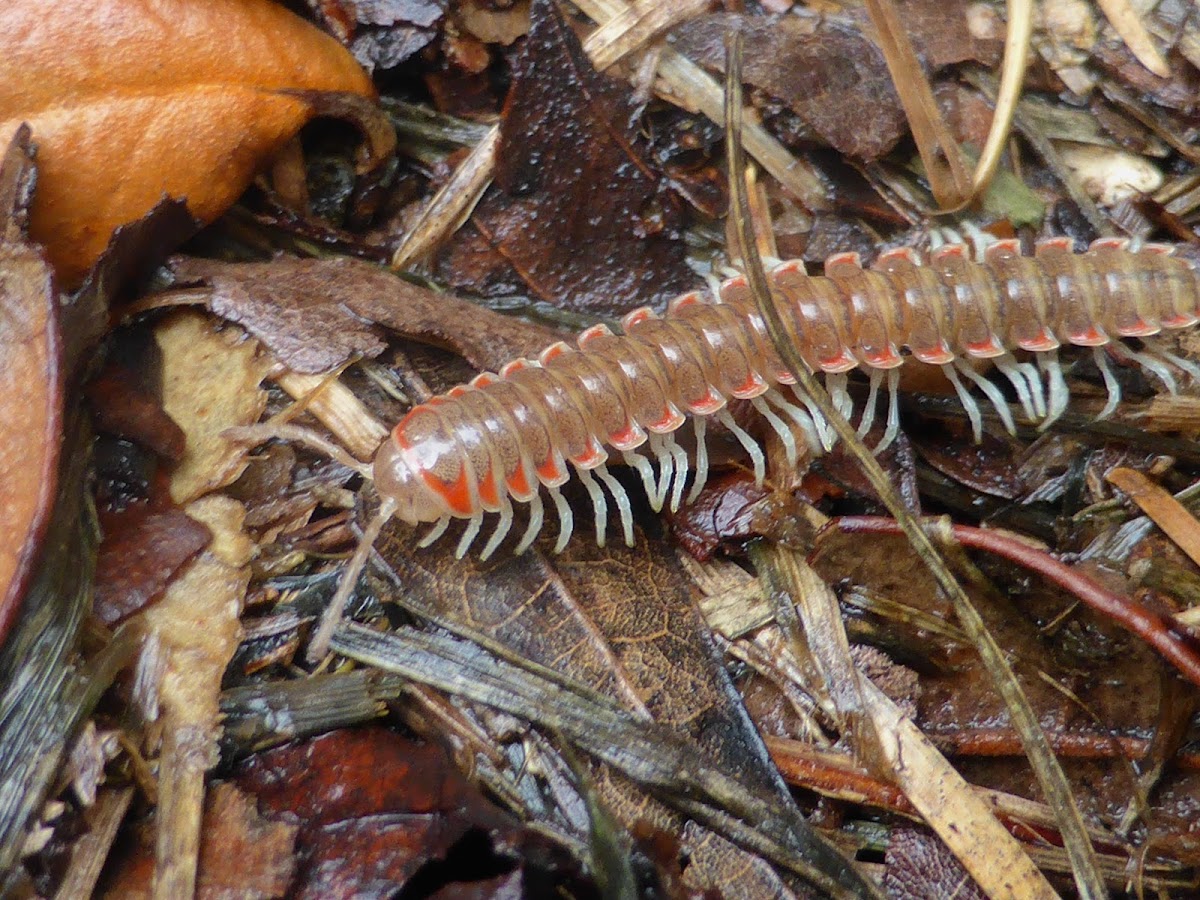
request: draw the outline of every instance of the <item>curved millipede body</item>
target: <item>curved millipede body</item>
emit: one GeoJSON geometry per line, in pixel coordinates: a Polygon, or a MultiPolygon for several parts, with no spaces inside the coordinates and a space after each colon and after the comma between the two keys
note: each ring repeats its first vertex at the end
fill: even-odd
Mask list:
{"type": "MultiPolygon", "coordinates": [[[[484,512],[499,513],[499,522],[483,553],[489,556],[511,528],[514,502],[530,505],[530,522],[516,550],[526,549],[544,524],[543,493],[555,504],[561,522],[557,550],[564,546],[572,530],[572,513],[558,490],[574,473],[592,497],[598,540],[603,544],[610,494],[628,543],[633,539],[629,498],[605,466],[612,458],[638,469],[654,507],[678,507],[689,470],[694,471],[693,497],[707,478],[706,423],[717,419],[747,449],[760,481],[766,464],[760,446],[725,410],[730,398],[750,400],[795,458],[798,436],[816,453],[830,447],[829,424],[789,387],[793,382],[765,330],[743,276],[714,285],[710,296],[695,291],[676,298],[663,318],[644,307],[625,316],[622,336],[598,325],[581,333],[576,347],[554,343],[535,360],[520,359],[413,409],[386,439],[373,464],[376,487],[404,521],[437,523],[422,545],[436,539],[454,517],[469,520],[457,550],[463,555],[481,529],[484,512]],[[676,443],[672,434],[690,419],[698,437],[693,455],[676,443]]],[[[943,245],[924,258],[910,248],[887,252],[865,269],[855,253],[829,257],[821,277],[808,276],[800,262],[786,261],[767,267],[771,292],[799,352],[813,372],[822,372],[837,408],[851,412],[846,373],[862,369],[871,387],[858,429],[864,435],[873,422],[879,387],[888,387],[888,413],[882,448],[897,434],[897,370],[908,358],[943,367],[980,437],[982,416],[969,388],[975,386],[993,403],[1010,431],[1014,425],[1002,392],[967,363],[971,357],[992,359],[1030,418],[1051,421],[1063,412],[1069,396],[1056,351],[1064,344],[1090,348],[1109,391],[1108,416],[1120,399],[1108,355],[1136,361],[1175,390],[1175,369],[1200,379],[1200,368],[1147,341],[1162,330],[1188,327],[1200,320],[1200,273],[1165,245],[1145,245],[1133,253],[1125,240],[1105,239],[1076,254],[1067,239],[1040,242],[1033,256],[1022,256],[1017,241],[993,241],[976,260],[966,244],[943,245]],[[1141,338],[1140,350],[1125,344],[1121,338],[1141,338]]]]}

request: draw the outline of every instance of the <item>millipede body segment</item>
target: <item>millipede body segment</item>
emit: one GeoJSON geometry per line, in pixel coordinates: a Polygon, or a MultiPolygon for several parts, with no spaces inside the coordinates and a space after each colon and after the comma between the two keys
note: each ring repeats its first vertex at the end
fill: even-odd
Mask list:
{"type": "MultiPolygon", "coordinates": [[[[614,458],[638,469],[654,509],[679,506],[689,470],[694,471],[693,497],[707,478],[706,428],[709,418],[721,422],[748,451],[760,481],[766,468],[762,448],[726,411],[729,399],[748,399],[780,437],[791,461],[799,454],[797,436],[816,454],[830,448],[833,438],[828,422],[790,387],[794,382],[766,332],[744,277],[734,276],[706,291],[676,297],[662,318],[646,307],[624,316],[622,336],[599,324],[582,332],[575,347],[559,342],[545,349],[536,360],[518,359],[411,410],[385,441],[374,460],[374,484],[404,521],[437,523],[421,545],[434,541],[454,518],[469,520],[457,552],[465,554],[490,511],[500,518],[482,554],[490,556],[511,528],[514,502],[530,505],[530,520],[516,552],[526,549],[544,524],[543,492],[553,501],[561,522],[556,550],[563,548],[573,529],[572,512],[558,489],[575,474],[593,499],[598,541],[603,543],[608,514],[606,488],[618,510],[626,542],[633,542],[629,497],[605,465],[614,458]],[[697,433],[692,456],[672,436],[689,420],[697,433]]],[[[862,435],[873,425],[879,388],[888,387],[887,423],[881,448],[898,434],[897,369],[909,359],[941,367],[952,382],[979,438],[983,422],[971,385],[992,401],[1010,431],[1014,426],[1002,391],[966,362],[971,358],[989,358],[1010,382],[1026,415],[1049,423],[1064,411],[1069,395],[1056,351],[1065,344],[1091,348],[1110,395],[1102,416],[1112,413],[1121,396],[1108,354],[1138,362],[1174,391],[1176,369],[1200,380],[1200,368],[1148,340],[1161,331],[1192,326],[1200,319],[1200,274],[1165,245],[1144,245],[1133,253],[1125,240],[1105,239],[1076,254],[1068,240],[1042,241],[1031,256],[1022,256],[1018,241],[992,241],[976,259],[967,244],[946,244],[924,257],[909,248],[886,252],[865,269],[855,253],[829,257],[822,276],[809,276],[799,261],[779,262],[768,268],[770,291],[795,346],[813,373],[822,373],[837,408],[852,412],[846,374],[858,368],[869,378],[869,395],[858,427],[862,435]],[[1141,339],[1137,350],[1122,338],[1141,339]]]]}

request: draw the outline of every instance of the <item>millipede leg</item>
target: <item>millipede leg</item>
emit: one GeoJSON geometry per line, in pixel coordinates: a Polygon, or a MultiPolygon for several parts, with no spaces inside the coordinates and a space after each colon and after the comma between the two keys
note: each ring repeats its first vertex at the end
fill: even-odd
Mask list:
{"type": "Polygon", "coordinates": [[[573,530],[573,515],[570,508],[557,488],[549,487],[547,489],[554,503],[560,519],[560,526],[558,538],[553,549],[554,554],[561,553],[569,540],[573,530]]]}
{"type": "Polygon", "coordinates": [[[819,445],[822,451],[830,452],[836,440],[836,436],[833,432],[831,427],[815,404],[794,384],[790,389],[793,395],[804,407],[808,414],[819,437],[819,445]]]}
{"type": "Polygon", "coordinates": [[[900,373],[898,368],[894,368],[887,371],[888,405],[887,421],[883,437],[873,452],[878,455],[888,448],[898,436],[900,423],[898,402],[899,392],[900,373]]]}
{"type": "Polygon", "coordinates": [[[972,221],[967,220],[962,223],[963,231],[974,251],[976,262],[981,263],[985,261],[987,248],[998,242],[997,238],[980,228],[972,221]]]}
{"type": "Polygon", "coordinates": [[[1156,355],[1185,373],[1195,382],[1200,383],[1200,366],[1160,347],[1147,345],[1156,355]]]}
{"type": "Polygon", "coordinates": [[[486,544],[479,559],[484,560],[489,559],[511,528],[513,517],[513,510],[512,505],[506,497],[502,502],[499,520],[493,533],[486,544]]]}
{"type": "Polygon", "coordinates": [[[694,483],[687,497],[688,503],[692,503],[699,495],[707,480],[708,474],[708,454],[706,442],[706,431],[707,427],[706,418],[702,416],[697,416],[693,418],[696,446],[696,459],[694,483]]]}
{"type": "Polygon", "coordinates": [[[577,472],[582,483],[589,494],[593,504],[596,536],[596,542],[599,547],[604,547],[606,543],[607,509],[607,502],[602,491],[589,470],[577,467],[577,472]]]}
{"type": "Polygon", "coordinates": [[[433,526],[419,541],[417,546],[422,549],[428,547],[438,540],[443,535],[447,529],[451,520],[450,516],[442,516],[433,526]]]}
{"type": "Polygon", "coordinates": [[[480,530],[483,522],[484,513],[479,511],[469,519],[467,527],[459,541],[455,551],[455,555],[456,559],[461,559],[465,556],[480,530]]]}
{"type": "Polygon", "coordinates": [[[825,378],[825,385],[835,408],[844,418],[849,419],[853,412],[853,401],[848,392],[848,377],[846,373],[828,373],[825,378]]]}
{"type": "Polygon", "coordinates": [[[539,494],[534,494],[529,502],[530,510],[528,526],[514,550],[514,554],[518,555],[526,551],[536,538],[541,529],[544,519],[544,506],[539,494]]]}
{"type": "Polygon", "coordinates": [[[674,459],[674,480],[671,498],[670,511],[677,512],[682,501],[682,493],[685,485],[689,467],[689,462],[686,450],[677,443],[671,435],[664,435],[667,450],[671,453],[674,459]]]}
{"type": "Polygon", "coordinates": [[[879,388],[884,378],[884,370],[873,368],[869,368],[869,390],[868,395],[857,430],[858,437],[862,438],[869,432],[874,422],[879,388]]]}
{"type": "Polygon", "coordinates": [[[761,486],[765,479],[765,458],[761,448],[755,440],[742,428],[736,422],[727,410],[723,409],[716,414],[716,418],[733,434],[751,456],[757,485],[761,486]]]}
{"type": "Polygon", "coordinates": [[[1018,362],[1011,354],[1006,354],[993,360],[999,371],[1006,376],[1015,389],[1024,414],[1029,419],[1041,419],[1045,414],[1045,406],[1042,394],[1044,390],[1037,372],[1031,364],[1018,362]]]}
{"type": "Polygon", "coordinates": [[[788,401],[784,395],[775,389],[771,389],[762,395],[768,402],[772,403],[793,421],[800,429],[808,446],[816,453],[820,453],[823,448],[821,437],[811,417],[804,410],[788,401]]]}
{"type": "Polygon", "coordinates": [[[1045,430],[1065,412],[1069,401],[1069,390],[1066,384],[1057,350],[1037,353],[1038,366],[1046,376],[1048,384],[1047,395],[1047,414],[1045,419],[1039,427],[1039,430],[1045,430]]]}
{"type": "Polygon", "coordinates": [[[608,488],[618,508],[626,546],[634,547],[632,510],[629,498],[622,486],[608,470],[605,465],[601,464],[594,470],[596,475],[608,488]]]}
{"type": "Polygon", "coordinates": [[[1094,347],[1093,352],[1093,359],[1103,378],[1108,392],[1108,401],[1096,419],[1104,419],[1108,417],[1115,411],[1121,400],[1121,388],[1113,372],[1104,347],[1094,347]]]}
{"type": "Polygon", "coordinates": [[[787,460],[790,467],[795,468],[798,456],[796,443],[790,429],[783,421],[769,406],[766,401],[759,397],[751,400],[752,405],[768,422],[779,437],[784,447],[787,460]]]}
{"type": "Polygon", "coordinates": [[[953,363],[947,363],[942,366],[943,371],[954,387],[971,424],[974,438],[977,443],[982,440],[982,419],[980,411],[974,399],[966,389],[960,379],[953,363]]]}
{"type": "Polygon", "coordinates": [[[674,472],[674,460],[667,448],[664,435],[650,434],[649,444],[659,464],[659,480],[654,499],[654,507],[656,511],[660,511],[665,502],[672,483],[672,479],[674,472]]]}
{"type": "Polygon", "coordinates": [[[662,499],[658,497],[656,475],[650,462],[644,455],[633,451],[623,451],[623,458],[626,464],[636,469],[640,476],[652,509],[656,512],[661,511],[662,499]]]}
{"type": "Polygon", "coordinates": [[[1116,355],[1135,362],[1154,375],[1161,381],[1171,395],[1176,395],[1178,391],[1178,385],[1168,366],[1153,354],[1135,351],[1120,342],[1115,342],[1111,345],[1116,355]]]}
{"type": "Polygon", "coordinates": [[[992,403],[1000,417],[1007,431],[1011,434],[1015,434],[1016,428],[1006,401],[1003,395],[996,386],[979,374],[963,359],[957,359],[954,363],[958,368],[960,372],[978,386],[992,403]]]}

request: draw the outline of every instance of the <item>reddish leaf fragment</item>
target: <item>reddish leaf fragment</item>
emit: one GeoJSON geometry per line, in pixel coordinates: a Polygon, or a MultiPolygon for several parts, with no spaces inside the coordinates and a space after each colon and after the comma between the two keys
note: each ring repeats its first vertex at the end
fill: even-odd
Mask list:
{"type": "Polygon", "coordinates": [[[629,87],[594,72],[574,34],[551,1],[533,3],[531,31],[515,64],[513,86],[505,105],[494,187],[480,204],[471,220],[476,231],[466,230],[441,258],[440,272],[451,285],[490,295],[522,291],[566,308],[611,314],[642,304],[662,304],[695,281],[685,265],[685,248],[678,230],[681,205],[644,158],[629,87]]]}
{"type": "Polygon", "coordinates": [[[121,331],[113,341],[104,369],[87,387],[87,396],[94,409],[97,430],[135,442],[167,460],[177,461],[184,455],[185,434],[163,408],[161,385],[161,354],[149,331],[139,329],[121,331]]]}
{"type": "MultiPolygon", "coordinates": [[[[308,861],[292,891],[300,897],[360,896],[388,896],[426,862],[440,857],[472,830],[485,830],[497,846],[508,848],[519,831],[515,822],[483,797],[456,769],[443,750],[435,745],[407,739],[381,727],[330,732],[314,739],[261,753],[244,763],[237,781],[243,789],[258,796],[261,807],[273,814],[290,813],[300,819],[299,852],[308,861]]],[[[448,881],[462,873],[451,872],[448,881]]]]}
{"type": "Polygon", "coordinates": [[[56,487],[62,412],[61,353],[57,319],[58,306],[51,271],[40,251],[25,239],[26,217],[34,176],[28,129],[22,128],[9,146],[0,165],[0,534],[5,536],[0,545],[0,639],[5,633],[19,610],[52,510],[56,487]]]}
{"type": "Polygon", "coordinates": [[[674,48],[715,72],[725,71],[724,37],[733,26],[745,34],[744,80],[786,104],[829,145],[847,155],[871,161],[885,155],[907,132],[905,117],[881,51],[857,30],[828,20],[815,26],[791,16],[776,20],[721,14],[693,20],[674,32],[674,48]]]}
{"type": "Polygon", "coordinates": [[[198,897],[262,897],[283,896],[292,877],[295,864],[294,847],[297,828],[290,823],[270,821],[260,816],[253,799],[228,782],[212,786],[206,801],[198,875],[198,897]]]}
{"type": "Polygon", "coordinates": [[[118,514],[104,516],[105,537],[100,547],[96,566],[95,613],[105,624],[114,625],[140,610],[160,596],[184,565],[209,544],[212,535],[208,528],[176,508],[153,511],[145,504],[137,504],[118,514]]]}
{"type": "Polygon", "coordinates": [[[912,439],[922,457],[933,467],[950,478],[978,492],[1013,500],[1024,492],[1025,487],[1013,457],[1011,444],[986,435],[981,443],[957,440],[950,444],[944,441],[927,441],[922,433],[914,433],[912,439]]]}
{"type": "Polygon", "coordinates": [[[505,317],[462,300],[414,285],[375,265],[343,257],[323,260],[277,259],[268,263],[227,263],[176,256],[170,265],[180,283],[207,283],[213,290],[208,303],[213,312],[244,326],[295,371],[314,373],[333,369],[354,354],[377,356],[384,346],[375,323],[418,340],[452,347],[479,369],[497,369],[512,358],[534,355],[561,336],[549,329],[505,317]]]}
{"type": "Polygon", "coordinates": [[[732,541],[743,541],[758,536],[757,521],[752,508],[770,494],[766,488],[756,486],[753,477],[743,472],[735,472],[711,480],[696,500],[684,507],[672,520],[674,533],[682,546],[695,558],[702,561],[709,560],[721,544],[732,541]]]}

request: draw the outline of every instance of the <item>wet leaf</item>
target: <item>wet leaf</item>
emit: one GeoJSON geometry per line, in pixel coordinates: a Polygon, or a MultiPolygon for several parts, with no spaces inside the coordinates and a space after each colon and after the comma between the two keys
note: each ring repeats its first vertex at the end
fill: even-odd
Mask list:
{"type": "Polygon", "coordinates": [[[41,252],[26,240],[27,208],[35,176],[26,131],[9,143],[0,166],[0,534],[6,535],[0,547],[0,640],[16,616],[34,568],[39,548],[51,515],[56,488],[62,413],[60,342],[57,319],[58,301],[51,272],[41,252]]]}
{"type": "Polygon", "coordinates": [[[886,854],[887,868],[884,877],[884,884],[892,900],[919,900],[930,897],[951,895],[960,900],[985,900],[986,896],[940,840],[924,830],[909,826],[900,826],[892,829],[886,854]]]}
{"type": "Polygon", "coordinates": [[[503,112],[494,189],[482,199],[470,222],[440,259],[439,270],[450,284],[488,295],[527,293],[559,306],[596,313],[616,313],[642,304],[662,305],[694,281],[684,262],[685,250],[679,231],[680,203],[645,159],[629,88],[593,70],[574,34],[550,0],[533,3],[531,31],[514,66],[513,84],[503,112]]]}
{"type": "Polygon", "coordinates": [[[158,598],[183,567],[208,545],[212,535],[209,529],[176,508],[153,512],[147,504],[138,504],[119,514],[104,516],[104,539],[97,559],[95,611],[100,620],[110,625],[118,623],[158,598]]]}
{"type": "Polygon", "coordinates": [[[869,160],[878,158],[892,148],[907,131],[905,117],[881,51],[857,29],[832,20],[813,27],[794,16],[775,20],[724,14],[700,18],[675,31],[674,48],[712,70],[725,71],[724,36],[735,23],[745,34],[744,80],[786,104],[829,145],[847,155],[869,160]]]}
{"type": "Polygon", "coordinates": [[[13,0],[0,7],[0,138],[7,139],[22,120],[30,123],[39,149],[39,191],[30,226],[34,237],[45,244],[57,271],[68,284],[77,283],[103,250],[114,227],[141,217],[164,196],[186,197],[192,214],[208,223],[237,198],[258,169],[313,116],[313,104],[293,91],[372,93],[373,87],[352,57],[333,40],[277,4],[261,0],[225,0],[200,7],[184,2],[103,2],[48,7],[37,0],[13,0]]]}
{"type": "Polygon", "coordinates": [[[384,348],[378,324],[404,336],[452,348],[480,369],[496,369],[513,358],[534,355],[561,335],[542,326],[517,321],[452,296],[417,286],[378,266],[348,258],[313,260],[279,258],[269,263],[228,263],[177,256],[170,263],[179,285],[202,283],[212,288],[205,300],[212,312],[244,326],[290,368],[298,372],[321,373],[341,365],[352,355],[377,356],[384,348]]]}
{"type": "MultiPolygon", "coordinates": [[[[386,896],[405,883],[427,862],[444,856],[471,831],[479,829],[487,833],[493,854],[510,854],[521,831],[517,822],[487,800],[456,768],[443,749],[433,744],[407,739],[386,729],[372,728],[335,731],[304,742],[261,753],[242,763],[236,779],[241,788],[256,796],[267,814],[278,820],[284,812],[299,822],[298,854],[305,862],[289,893],[296,897],[386,896]]],[[[470,881],[487,865],[486,857],[475,859],[444,876],[450,883],[470,881]]],[[[487,842],[475,852],[483,857],[487,842]]]]}

